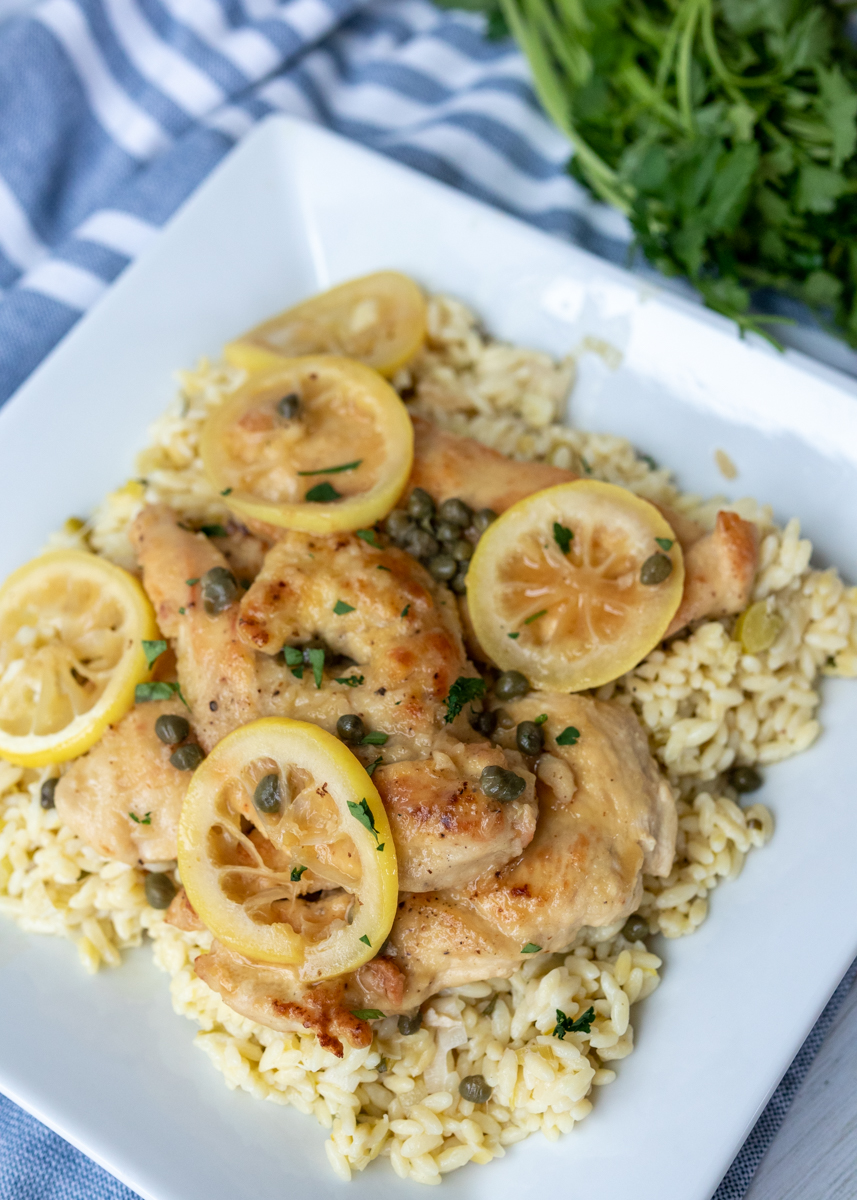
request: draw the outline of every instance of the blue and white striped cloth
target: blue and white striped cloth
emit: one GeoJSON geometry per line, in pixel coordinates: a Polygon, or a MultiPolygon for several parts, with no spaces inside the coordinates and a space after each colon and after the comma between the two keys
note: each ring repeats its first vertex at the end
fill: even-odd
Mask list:
{"type": "MultiPolygon", "coordinates": [[[[481,17],[440,11],[425,0],[44,0],[27,14],[0,23],[0,404],[7,399],[57,341],[99,297],[237,140],[266,114],[282,111],[316,121],[614,260],[624,260],[630,240],[625,219],[591,201],[564,171],[569,146],[542,116],[531,90],[526,65],[512,44],[485,41],[481,17]]],[[[134,1200],[131,1192],[0,1096],[0,1200],[134,1200]]],[[[718,1191],[718,1200],[742,1197],[845,993],[843,983],[718,1191]]]]}

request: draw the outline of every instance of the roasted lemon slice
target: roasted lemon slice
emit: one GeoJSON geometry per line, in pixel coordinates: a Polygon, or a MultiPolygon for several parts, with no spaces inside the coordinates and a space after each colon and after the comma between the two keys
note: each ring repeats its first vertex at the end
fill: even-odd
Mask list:
{"type": "Polygon", "coordinates": [[[135,686],[149,676],[149,670],[142,642],[160,637],[151,604],[136,579],[126,571],[93,554],[75,550],[59,550],[35,558],[12,574],[0,589],[0,756],[19,765],[38,766],[64,761],[83,753],[133,705],[135,686]]]}
{"type": "Polygon", "coordinates": [[[521,670],[536,687],[576,691],[602,685],[631,669],[649,653],[663,636],[678,607],[682,595],[684,572],[681,550],[667,521],[652,505],[622,487],[584,479],[546,489],[517,502],[489,527],[478,543],[467,577],[467,599],[472,622],[481,646],[501,668],[521,670]]]}
{"type": "Polygon", "coordinates": [[[259,349],[288,357],[322,353],[338,354],[359,360],[388,377],[413,356],[423,343],[426,331],[426,303],[422,292],[413,280],[397,272],[385,271],[353,280],[314,297],[259,325],[225,348],[224,354],[228,362],[252,371],[265,362],[255,351],[259,349]]]}
{"type": "Polygon", "coordinates": [[[178,857],[181,880],[199,917],[224,945],[254,960],[299,965],[301,978],[312,982],[352,971],[378,953],[392,926],[398,895],[396,854],[383,804],[364,767],[338,739],[313,724],[281,718],[265,718],[239,728],[219,742],[193,776],[181,813],[178,857]]]}
{"type": "Polygon", "coordinates": [[[392,509],[407,481],[413,458],[413,424],[399,396],[376,371],[350,359],[328,356],[280,359],[278,368],[254,376],[206,421],[201,442],[201,456],[210,481],[235,513],[287,528],[317,533],[351,530],[369,526],[392,509]]]}

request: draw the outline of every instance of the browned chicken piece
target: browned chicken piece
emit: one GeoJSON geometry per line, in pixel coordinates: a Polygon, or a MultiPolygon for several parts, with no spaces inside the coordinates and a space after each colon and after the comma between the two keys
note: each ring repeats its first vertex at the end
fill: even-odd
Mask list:
{"type": "MultiPolygon", "coordinates": [[[[543,489],[580,478],[572,472],[541,462],[520,462],[476,441],[449,433],[423,418],[414,417],[415,439],[414,467],[405,494],[420,486],[439,503],[458,496],[475,509],[490,508],[499,514],[526,496],[543,489]]],[[[741,611],[748,605],[756,572],[758,539],[756,527],[733,513],[719,512],[716,529],[709,534],[697,522],[657,504],[673,529],[685,555],[685,590],[682,604],[667,633],[669,637],[695,619],[730,615],[741,611]]]]}
{"type": "Polygon", "coordinates": [[[207,752],[229,731],[259,716],[253,652],[237,637],[238,602],[216,615],[205,613],[199,580],[213,567],[227,567],[226,559],[205,535],[180,528],[176,512],[163,504],[145,507],[132,525],[131,539],[143,572],[143,584],[154,606],[161,632],[174,641],[179,677],[200,743],[207,752]]]}
{"type": "MultiPolygon", "coordinates": [[[[443,724],[443,703],[457,676],[474,674],[465,657],[454,596],[435,583],[415,559],[397,548],[379,549],[350,534],[321,536],[289,531],[269,551],[262,571],[241,603],[238,631],[244,645],[273,657],[287,644],[298,647],[320,637],[332,651],[355,664],[343,669],[343,677],[363,678],[356,687],[339,687],[333,706],[328,695],[317,695],[310,670],[300,691],[319,714],[319,722],[330,728],[342,711],[359,713],[369,728],[392,735],[385,755],[404,739],[408,758],[427,753],[443,724]]],[[[263,681],[261,705],[270,714],[294,715],[297,692],[287,679],[274,690],[263,681]]],[[[465,718],[453,728],[470,731],[465,718]]]]}
{"type": "Polygon", "coordinates": [[[138,704],[115,727],[110,727],[93,749],[73,763],[58,782],[54,800],[61,821],[103,856],[133,865],[175,859],[177,852],[176,841],[181,805],[191,776],[169,764],[172,748],[159,740],[154,729],[156,719],[163,714],[185,715],[186,711],[180,702],[171,700],[138,704]]]}
{"type": "Polygon", "coordinates": [[[199,932],[206,928],[191,904],[184,887],[180,887],[170,904],[165,915],[165,922],[185,932],[199,932]]]}
{"type": "Polygon", "coordinates": [[[514,750],[505,751],[486,742],[463,744],[450,741],[443,749],[436,748],[431,759],[379,767],[373,777],[388,815],[397,852],[400,891],[419,892],[463,886],[487,870],[500,867],[519,855],[532,839],[536,825],[535,778],[527,769],[522,756],[514,750]],[[490,764],[518,772],[527,782],[526,791],[516,800],[505,804],[486,796],[478,785],[483,770],[490,764]]]}

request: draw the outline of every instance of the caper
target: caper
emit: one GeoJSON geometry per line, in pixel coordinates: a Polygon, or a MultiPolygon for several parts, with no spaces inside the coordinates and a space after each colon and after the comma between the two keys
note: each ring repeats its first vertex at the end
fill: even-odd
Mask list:
{"type": "Polygon", "coordinates": [[[494,1089],[485,1081],[484,1076],[480,1074],[466,1076],[459,1084],[459,1093],[461,1098],[475,1104],[485,1104],[490,1098],[494,1089]]]}
{"type": "Polygon", "coordinates": [[[439,548],[437,540],[425,530],[417,528],[410,532],[405,540],[403,548],[418,559],[428,559],[437,554],[439,548]]]}
{"type": "Polygon", "coordinates": [[[261,813],[272,815],[277,815],[282,809],[282,800],[280,780],[276,773],[271,773],[264,776],[255,787],[253,798],[254,807],[261,813]]]}
{"type": "Polygon", "coordinates": [[[453,557],[460,563],[469,561],[473,554],[474,548],[472,543],[465,539],[461,538],[452,545],[451,552],[453,557]]]}
{"type": "Polygon", "coordinates": [[[174,898],[177,890],[175,885],[170,876],[162,872],[154,872],[147,874],[144,884],[146,899],[149,905],[153,908],[161,910],[167,909],[174,898]]]}
{"type": "Polygon", "coordinates": [[[467,587],[467,569],[466,571],[467,563],[460,565],[457,573],[449,583],[450,588],[457,594],[462,595],[466,593],[467,587]]]}
{"type": "Polygon", "coordinates": [[[40,790],[40,804],[43,809],[48,810],[55,808],[55,793],[58,782],[58,778],[51,778],[44,781],[40,790]]]}
{"type": "Polygon", "coordinates": [[[516,743],[518,750],[527,755],[537,755],[541,753],[544,743],[543,731],[539,725],[532,721],[523,721],[518,724],[516,732],[516,743]]]}
{"type": "Polygon", "coordinates": [[[476,731],[486,737],[490,737],[496,728],[497,720],[496,714],[492,711],[486,710],[476,712],[471,712],[470,719],[471,727],[476,731]]]}
{"type": "Polygon", "coordinates": [[[452,498],[443,502],[438,511],[441,519],[459,527],[464,528],[470,524],[473,514],[472,509],[463,501],[457,498],[452,498]]]}
{"type": "Polygon", "coordinates": [[[475,514],[473,518],[472,525],[476,532],[480,535],[486,531],[489,525],[493,523],[497,518],[497,514],[491,508],[484,508],[475,514]]]}
{"type": "Polygon", "coordinates": [[[290,420],[295,418],[298,414],[300,407],[300,398],[298,394],[293,392],[286,395],[279,400],[276,406],[277,412],[283,419],[290,420]]]}
{"type": "Polygon", "coordinates": [[[204,574],[201,581],[201,588],[204,606],[206,613],[213,615],[219,614],[227,609],[237,597],[239,586],[233,573],[224,567],[216,566],[204,574]]]}
{"type": "Polygon", "coordinates": [[[200,746],[194,743],[186,743],[176,749],[170,757],[170,762],[176,769],[184,771],[194,771],[203,760],[205,756],[200,746]]]}
{"type": "Polygon", "coordinates": [[[451,579],[456,573],[458,569],[458,565],[455,559],[451,555],[441,553],[430,559],[428,565],[428,569],[431,575],[438,581],[445,582],[451,579]]]}
{"type": "Polygon", "coordinates": [[[435,503],[431,496],[423,489],[415,488],[408,499],[407,512],[415,521],[429,520],[435,515],[435,503]]]}
{"type": "Polygon", "coordinates": [[[419,1032],[422,1025],[422,1012],[419,1010],[412,1014],[404,1014],[399,1016],[397,1024],[398,1032],[404,1036],[411,1036],[419,1032]]]}
{"type": "Polygon", "coordinates": [[[343,714],[337,721],[336,731],[339,738],[344,742],[352,744],[360,743],[366,733],[365,727],[361,718],[354,714],[343,714]]]}
{"type": "Polygon", "coordinates": [[[400,509],[394,509],[387,517],[385,523],[385,532],[398,544],[402,544],[415,528],[414,522],[408,517],[407,513],[400,509]]]}
{"type": "Polygon", "coordinates": [[[503,803],[510,802],[518,798],[525,791],[526,783],[522,777],[511,771],[496,765],[491,765],[484,768],[480,781],[480,785],[484,794],[503,803]]]}
{"type": "Polygon", "coordinates": [[[437,521],[434,526],[435,535],[442,543],[455,543],[461,536],[461,531],[460,527],[449,522],[445,521],[437,521]]]}
{"type": "Polygon", "coordinates": [[[657,552],[646,559],[641,568],[640,577],[641,583],[648,586],[660,584],[668,578],[674,568],[671,560],[665,553],[657,552]]]}
{"type": "Polygon", "coordinates": [[[509,700],[524,696],[530,691],[530,683],[520,671],[510,670],[501,673],[496,681],[494,689],[495,695],[501,700],[509,700]]]}
{"type": "Polygon", "coordinates": [[[728,773],[728,781],[735,790],[740,793],[749,793],[757,790],[763,785],[763,778],[757,770],[750,766],[736,766],[728,773]]]}
{"type": "Polygon", "coordinates": [[[638,914],[634,914],[628,918],[622,929],[623,936],[629,941],[635,942],[646,938],[650,935],[650,931],[648,922],[638,914]]]}
{"type": "Polygon", "coordinates": [[[168,745],[176,745],[186,739],[190,732],[190,724],[182,715],[164,714],[157,718],[155,725],[155,733],[162,742],[168,745]]]}

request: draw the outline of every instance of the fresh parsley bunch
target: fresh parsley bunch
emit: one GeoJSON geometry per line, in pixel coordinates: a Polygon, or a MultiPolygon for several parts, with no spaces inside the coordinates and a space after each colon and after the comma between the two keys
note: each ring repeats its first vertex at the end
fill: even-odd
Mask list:
{"type": "Polygon", "coordinates": [[[857,343],[857,53],[845,30],[855,0],[524,0],[464,0],[488,13],[490,33],[512,32],[528,58],[544,109],[575,146],[569,171],[599,198],[626,212],[648,261],[665,273],[688,277],[711,307],[735,319],[744,330],[773,320],[750,313],[752,289],[770,286],[833,316],[852,346],[857,343]]]}

